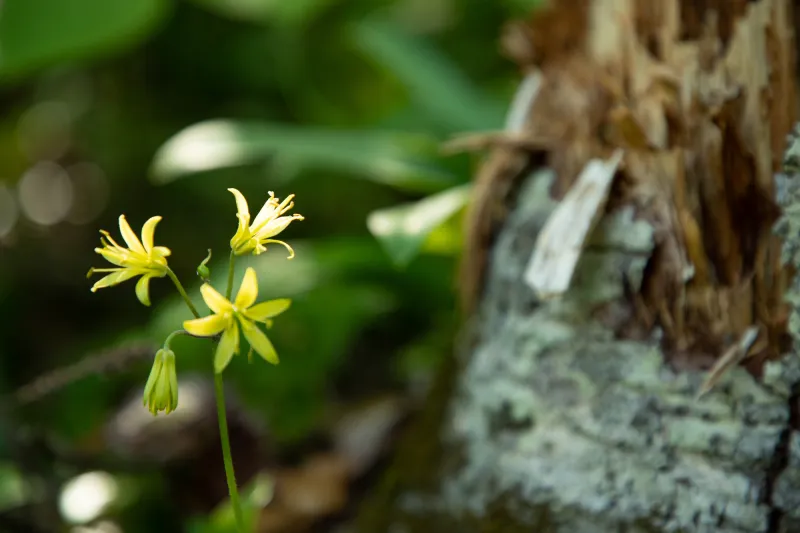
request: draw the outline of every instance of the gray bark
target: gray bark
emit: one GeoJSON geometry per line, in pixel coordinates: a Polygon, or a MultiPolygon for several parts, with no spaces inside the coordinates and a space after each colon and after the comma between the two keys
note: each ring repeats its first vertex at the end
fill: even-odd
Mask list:
{"type": "Polygon", "coordinates": [[[651,244],[649,228],[620,216],[607,220],[582,260],[573,287],[563,302],[537,302],[520,278],[538,229],[550,210],[543,175],[532,175],[496,244],[483,307],[479,344],[469,352],[460,394],[452,411],[449,438],[464,445],[464,466],[450,475],[443,485],[443,496],[454,511],[468,510],[480,515],[490,501],[508,492],[516,492],[521,503],[547,508],[551,530],[565,533],[614,531],[715,532],[766,532],[779,519],[788,532],[792,516],[772,516],[791,509],[789,494],[800,495],[790,476],[782,475],[777,501],[768,501],[784,438],[798,439],[796,431],[787,436],[792,386],[800,376],[797,357],[770,364],[762,385],[739,367],[706,397],[694,400],[704,374],[688,372],[676,373],[666,366],[655,337],[642,342],[615,340],[612,332],[583,312],[599,303],[623,297],[624,281],[639,278],[651,244]]]}

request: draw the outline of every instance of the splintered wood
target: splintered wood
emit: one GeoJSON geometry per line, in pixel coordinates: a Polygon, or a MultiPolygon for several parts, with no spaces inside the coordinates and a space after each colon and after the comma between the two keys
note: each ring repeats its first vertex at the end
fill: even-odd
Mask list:
{"type": "MultiPolygon", "coordinates": [[[[781,297],[788,277],[779,263],[780,243],[770,230],[779,213],[774,200],[773,174],[779,170],[787,136],[796,119],[795,51],[790,0],[552,0],[527,21],[509,26],[503,38],[504,49],[527,74],[541,72],[535,97],[524,120],[509,129],[507,142],[493,135],[494,148],[481,171],[467,222],[467,239],[462,281],[465,302],[470,306],[480,292],[491,236],[503,219],[511,184],[536,164],[545,164],[557,172],[551,194],[574,211],[583,173],[592,159],[607,161],[616,153],[624,154],[608,194],[580,215],[581,227],[545,245],[558,251],[559,241],[580,247],[598,209],[600,215],[624,206],[634,206],[638,217],[654,226],[656,247],[649,261],[640,293],[631,297],[639,330],[663,329],[666,349],[674,361],[696,366],[701,359],[737,352],[728,359],[759,361],[778,356],[785,337],[786,311],[781,297]],[[744,355],[730,346],[746,346],[744,355]]],[[[541,269],[528,272],[529,282],[551,296],[566,289],[572,272],[541,269]]],[[[565,258],[577,250],[559,250],[565,258]]]]}
{"type": "Polygon", "coordinates": [[[606,205],[612,181],[622,158],[622,151],[617,151],[610,161],[593,160],[589,161],[573,186],[567,193],[538,235],[534,253],[525,273],[525,280],[541,299],[545,299],[559,296],[567,291],[586,240],[600,218],[606,205]]]}

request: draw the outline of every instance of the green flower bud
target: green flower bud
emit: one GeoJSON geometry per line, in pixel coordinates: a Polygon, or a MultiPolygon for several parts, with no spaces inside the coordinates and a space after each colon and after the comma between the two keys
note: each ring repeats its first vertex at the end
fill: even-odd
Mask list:
{"type": "Polygon", "coordinates": [[[209,248],[207,257],[198,265],[197,269],[197,273],[202,280],[207,281],[210,277],[210,270],[207,264],[210,260],[212,254],[209,248]]]}
{"type": "Polygon", "coordinates": [[[175,361],[175,353],[171,350],[163,348],[157,351],[151,371],[144,390],[143,403],[152,414],[157,415],[159,411],[164,411],[168,414],[177,408],[178,400],[178,388],[175,361]]]}

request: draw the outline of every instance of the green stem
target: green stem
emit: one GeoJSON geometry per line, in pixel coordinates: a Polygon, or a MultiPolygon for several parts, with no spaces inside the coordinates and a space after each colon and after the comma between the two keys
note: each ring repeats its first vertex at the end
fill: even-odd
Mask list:
{"type": "MultiPolygon", "coordinates": [[[[238,529],[241,533],[245,532],[244,518],[238,492],[230,446],[224,396],[224,385],[221,373],[215,373],[214,379],[215,383],[216,402],[223,458],[230,499],[238,529]]],[[[230,257],[226,293],[226,298],[230,300],[233,283],[235,256],[232,251],[230,257]]]]}
{"type": "Polygon", "coordinates": [[[167,274],[173,282],[177,289],[195,318],[199,318],[200,316],[190,298],[179,280],[174,272],[169,268],[167,270],[167,274]]]}
{"type": "Polygon", "coordinates": [[[171,342],[176,336],[183,335],[192,336],[187,331],[180,329],[182,330],[178,330],[171,332],[165,340],[163,345],[165,349],[171,349],[171,342]]]}
{"type": "Polygon", "coordinates": [[[217,412],[218,418],[225,473],[230,497],[231,506],[232,506],[238,531],[242,533],[246,532],[244,521],[243,513],[239,497],[235,476],[229,438],[224,395],[224,385],[221,373],[215,373],[214,379],[215,387],[217,412]]]}
{"type": "Polygon", "coordinates": [[[229,265],[227,281],[226,293],[225,295],[228,300],[230,300],[232,292],[233,287],[234,273],[235,257],[236,257],[235,253],[231,250],[229,261],[229,265]]]}

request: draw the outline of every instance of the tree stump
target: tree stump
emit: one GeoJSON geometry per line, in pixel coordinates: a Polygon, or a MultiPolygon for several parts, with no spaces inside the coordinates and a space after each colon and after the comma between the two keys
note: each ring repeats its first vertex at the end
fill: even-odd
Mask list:
{"type": "Polygon", "coordinates": [[[362,517],[363,531],[424,531],[570,533],[755,533],[800,532],[800,359],[790,342],[800,334],[800,284],[792,278],[800,259],[800,143],[789,148],[785,172],[781,173],[788,137],[796,117],[795,44],[790,0],[561,0],[535,11],[527,22],[508,26],[503,45],[528,78],[509,117],[509,131],[483,139],[494,147],[478,175],[468,224],[462,288],[471,317],[456,356],[418,429],[408,435],[385,486],[362,517]]]}

